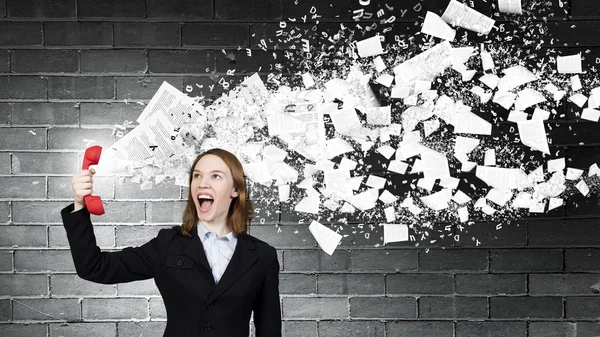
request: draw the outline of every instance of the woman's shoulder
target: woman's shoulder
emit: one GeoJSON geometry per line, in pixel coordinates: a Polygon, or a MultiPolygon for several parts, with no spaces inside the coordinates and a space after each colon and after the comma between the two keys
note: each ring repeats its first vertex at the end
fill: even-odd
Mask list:
{"type": "Polygon", "coordinates": [[[243,238],[244,239],[252,243],[256,249],[259,253],[271,254],[275,254],[276,256],[276,252],[275,248],[266,242],[256,237],[246,233],[247,234],[242,234],[243,238]]]}

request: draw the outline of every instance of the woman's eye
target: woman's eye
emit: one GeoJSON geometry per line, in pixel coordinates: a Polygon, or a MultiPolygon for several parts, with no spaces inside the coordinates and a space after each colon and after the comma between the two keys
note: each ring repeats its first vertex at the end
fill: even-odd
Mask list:
{"type": "Polygon", "coordinates": [[[219,178],[221,177],[217,174],[213,174],[213,178],[219,178]]]}
{"type": "Polygon", "coordinates": [[[198,178],[199,176],[199,174],[194,174],[193,176],[194,178],[198,178]]]}

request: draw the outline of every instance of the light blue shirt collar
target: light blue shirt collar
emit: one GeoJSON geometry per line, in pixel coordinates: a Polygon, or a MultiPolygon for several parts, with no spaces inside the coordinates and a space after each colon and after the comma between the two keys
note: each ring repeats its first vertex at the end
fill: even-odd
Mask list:
{"type": "MultiPolygon", "coordinates": [[[[201,240],[204,243],[212,234],[216,239],[216,235],[214,232],[210,232],[206,226],[202,223],[199,221],[197,226],[198,228],[198,235],[201,240]]],[[[227,239],[228,245],[229,246],[233,249],[235,248],[237,241],[237,234],[232,231],[218,239],[227,239]]]]}

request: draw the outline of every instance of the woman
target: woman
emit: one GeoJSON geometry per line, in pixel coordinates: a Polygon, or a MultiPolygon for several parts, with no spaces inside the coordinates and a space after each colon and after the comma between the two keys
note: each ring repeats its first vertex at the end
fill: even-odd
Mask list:
{"type": "Polygon", "coordinates": [[[83,200],[84,196],[92,193],[94,169],[80,171],[73,176],[72,183],[74,203],[64,208],[61,212],[77,273],[81,278],[98,283],[111,284],[153,278],[163,298],[167,314],[167,322],[164,337],[200,336],[247,337],[249,333],[249,322],[252,311],[257,337],[281,337],[281,316],[278,285],[279,265],[275,249],[264,242],[246,233],[247,227],[252,217],[251,202],[246,199],[247,192],[242,165],[234,155],[222,149],[212,149],[197,156],[190,170],[188,197],[182,225],[160,230],[155,238],[139,247],[128,247],[118,252],[101,252],[97,246],[90,217],[83,200]]]}

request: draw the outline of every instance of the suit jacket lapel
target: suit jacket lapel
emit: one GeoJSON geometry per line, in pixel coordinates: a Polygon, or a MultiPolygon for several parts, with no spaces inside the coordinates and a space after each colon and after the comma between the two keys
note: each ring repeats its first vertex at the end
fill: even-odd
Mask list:
{"type": "Polygon", "coordinates": [[[210,266],[205,253],[202,242],[198,236],[196,227],[190,232],[191,236],[191,240],[185,248],[184,251],[185,254],[193,259],[203,268],[202,272],[211,288],[215,288],[215,283],[210,266]]]}
{"type": "Polygon", "coordinates": [[[209,297],[209,302],[214,300],[228,289],[236,281],[247,272],[247,271],[258,259],[255,252],[255,245],[248,239],[246,235],[239,235],[236,247],[223,275],[209,297]]]}

